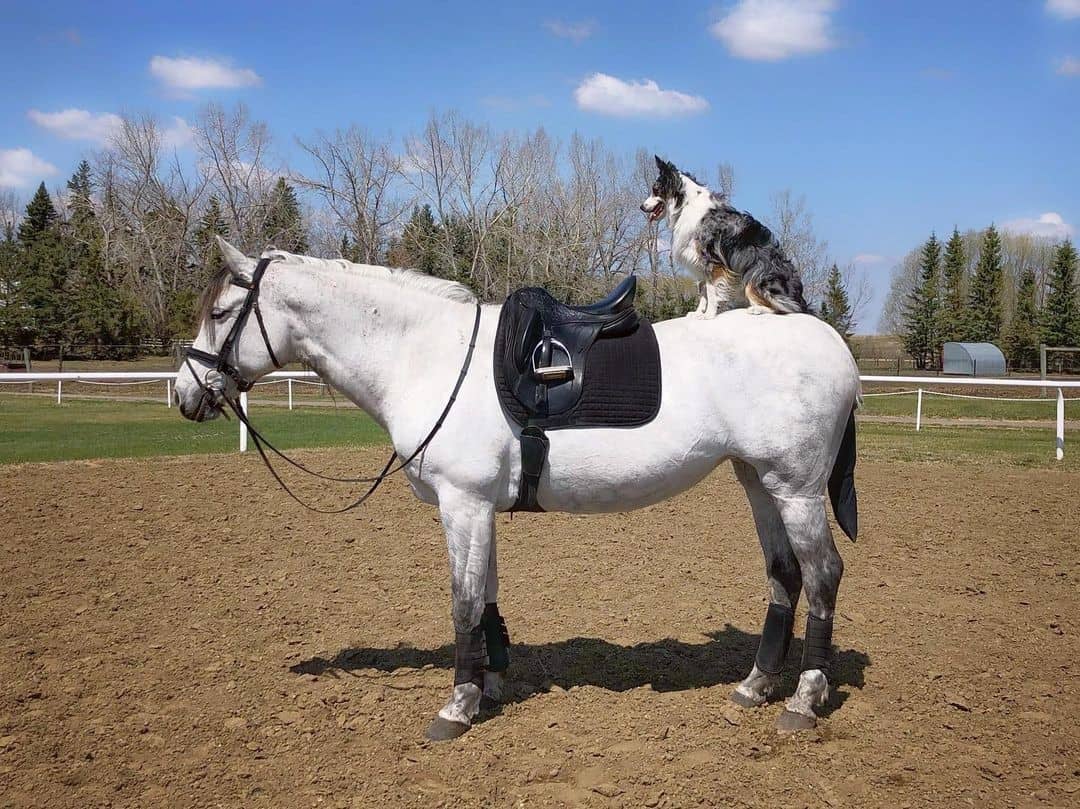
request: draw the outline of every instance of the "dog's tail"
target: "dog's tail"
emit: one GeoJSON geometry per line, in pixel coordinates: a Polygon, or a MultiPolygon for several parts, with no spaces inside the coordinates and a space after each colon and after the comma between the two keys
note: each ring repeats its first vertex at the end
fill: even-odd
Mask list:
{"type": "Polygon", "coordinates": [[[843,531],[852,541],[856,540],[858,529],[857,496],[855,487],[854,472],[856,461],[856,437],[855,410],[851,409],[836,459],[828,481],[828,491],[837,522],[843,531]]]}
{"type": "Polygon", "coordinates": [[[801,281],[797,277],[789,279],[773,278],[758,282],[752,281],[746,284],[745,293],[748,300],[753,304],[770,309],[780,314],[799,313],[809,313],[809,307],[803,296],[801,281]]]}

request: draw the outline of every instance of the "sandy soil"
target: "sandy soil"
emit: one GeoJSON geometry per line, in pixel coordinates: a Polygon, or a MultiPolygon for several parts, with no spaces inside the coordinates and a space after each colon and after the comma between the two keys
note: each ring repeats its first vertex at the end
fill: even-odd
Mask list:
{"type": "MultiPolygon", "coordinates": [[[[781,705],[745,712],[728,705],[727,694],[750,665],[764,608],[762,564],[743,495],[726,467],[684,497],[632,515],[500,517],[501,604],[514,641],[512,700],[455,743],[428,745],[422,732],[449,692],[452,653],[445,550],[434,510],[416,503],[396,481],[363,513],[330,518],[303,513],[278,493],[252,456],[8,466],[0,470],[3,520],[0,530],[0,806],[27,806],[402,806],[768,807],[1077,806],[1080,802],[1080,628],[1076,623],[1080,557],[1077,533],[1079,473],[993,466],[861,463],[862,539],[840,545],[847,564],[837,621],[833,700],[817,731],[781,738],[772,727],[781,705]]],[[[374,468],[382,452],[315,451],[302,456],[341,469],[374,468]]]]}

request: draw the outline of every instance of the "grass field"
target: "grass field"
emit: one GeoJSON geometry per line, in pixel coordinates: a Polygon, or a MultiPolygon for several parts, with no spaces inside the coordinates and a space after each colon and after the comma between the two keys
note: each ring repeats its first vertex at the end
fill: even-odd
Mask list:
{"type": "MultiPolygon", "coordinates": [[[[156,403],[68,399],[60,407],[47,398],[0,394],[0,464],[114,457],[135,457],[232,452],[238,447],[238,427],[235,420],[196,424],[183,420],[175,410],[156,403]]],[[[1053,432],[1045,428],[1013,428],[991,429],[979,427],[926,427],[918,434],[907,424],[878,424],[863,422],[859,429],[860,458],[871,460],[911,460],[958,463],[989,459],[1012,465],[1080,468],[1080,432],[1066,432],[1066,460],[1055,462],[1053,432]]],[[[382,444],[387,437],[369,417],[348,405],[339,409],[303,407],[290,411],[277,407],[253,408],[253,417],[259,429],[284,449],[382,444]]],[[[1016,410],[1031,413],[1027,418],[1050,418],[1045,403],[1003,404],[1016,419],[1016,410]]],[[[955,400],[936,400],[930,408],[924,400],[925,415],[949,415],[932,408],[955,400]]],[[[895,408],[897,413],[912,414],[913,400],[895,408]]],[[[893,403],[907,397],[889,397],[868,401],[893,403]]],[[[1072,402],[1072,417],[1080,416],[1079,402],[1072,402]]],[[[867,413],[881,414],[883,409],[867,407],[867,413]]],[[[995,410],[988,417],[999,417],[995,410]]]]}
{"type": "MultiPolygon", "coordinates": [[[[0,395],[0,463],[66,460],[111,457],[136,457],[237,451],[238,427],[236,421],[219,420],[198,424],[184,420],[175,408],[169,409],[161,404],[70,399],[59,405],[43,398],[0,395]]],[[[252,411],[258,429],[282,448],[378,444],[386,442],[386,435],[369,417],[349,405],[341,408],[308,408],[289,411],[278,407],[252,411]]]]}
{"type": "MultiPolygon", "coordinates": [[[[1056,418],[1056,401],[1027,400],[1018,398],[1007,401],[996,401],[950,398],[924,391],[922,414],[924,418],[971,418],[1017,420],[1052,420],[1056,418]]],[[[910,394],[866,397],[862,412],[867,415],[907,416],[914,418],[918,395],[910,394]]],[[[1065,401],[1065,419],[1080,419],[1080,398],[1065,401]]],[[[1066,397],[1080,397],[1080,391],[1074,389],[1067,392],[1066,397]]]]}

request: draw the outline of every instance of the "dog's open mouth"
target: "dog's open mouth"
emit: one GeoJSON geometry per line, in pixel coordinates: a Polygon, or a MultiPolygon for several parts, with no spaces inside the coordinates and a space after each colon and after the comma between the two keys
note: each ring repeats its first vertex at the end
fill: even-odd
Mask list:
{"type": "Polygon", "coordinates": [[[648,215],[649,222],[654,222],[658,220],[663,216],[665,207],[662,203],[658,203],[648,215]]]}

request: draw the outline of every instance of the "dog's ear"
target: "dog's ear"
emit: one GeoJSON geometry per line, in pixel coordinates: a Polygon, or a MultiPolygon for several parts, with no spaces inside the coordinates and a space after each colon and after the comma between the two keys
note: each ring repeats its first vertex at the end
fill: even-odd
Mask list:
{"type": "Polygon", "coordinates": [[[664,160],[657,155],[654,155],[655,162],[661,174],[675,173],[677,170],[673,163],[664,160]]]}

